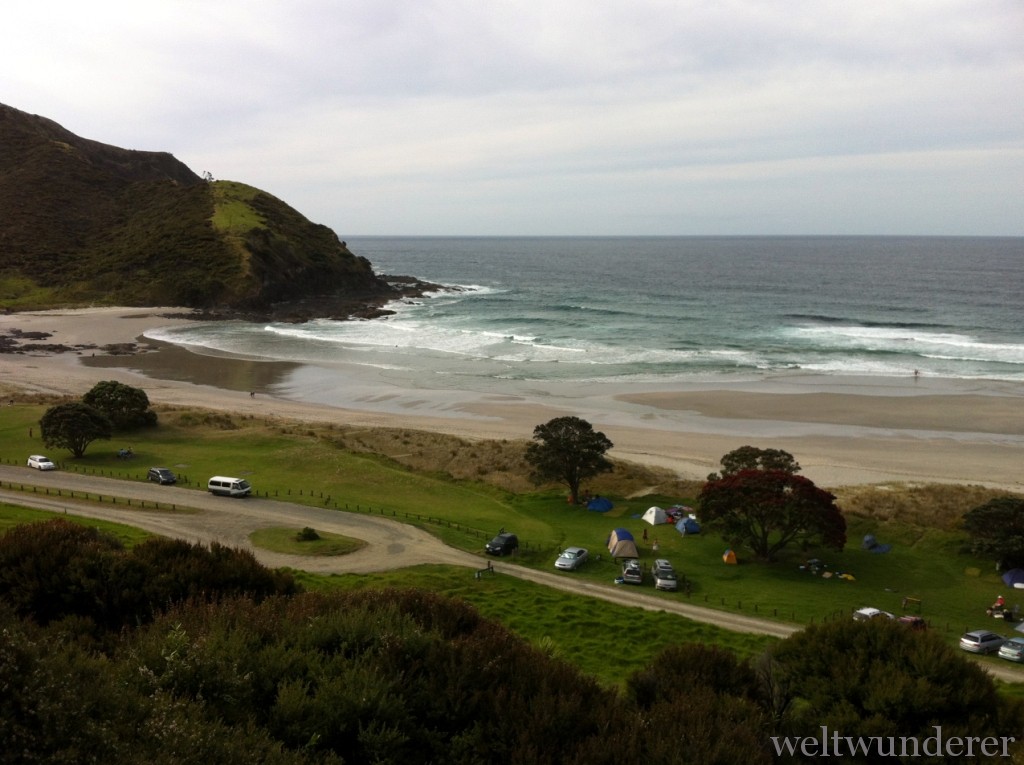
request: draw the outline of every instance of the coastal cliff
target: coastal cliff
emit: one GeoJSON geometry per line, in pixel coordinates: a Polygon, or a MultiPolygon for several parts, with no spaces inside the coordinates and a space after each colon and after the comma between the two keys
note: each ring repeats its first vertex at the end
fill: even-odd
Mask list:
{"type": "Polygon", "coordinates": [[[201,309],[209,314],[300,320],[316,317],[375,316],[386,301],[434,288],[413,279],[379,277],[367,259],[353,254],[329,227],[313,223],[273,195],[239,182],[206,180],[168,153],[124,149],[77,136],[51,120],[0,104],[0,311],[95,305],[158,306],[175,305],[201,309]]]}

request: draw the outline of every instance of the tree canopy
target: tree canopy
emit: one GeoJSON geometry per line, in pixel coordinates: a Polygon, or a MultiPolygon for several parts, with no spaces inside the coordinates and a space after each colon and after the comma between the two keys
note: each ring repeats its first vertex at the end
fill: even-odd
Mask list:
{"type": "Polygon", "coordinates": [[[111,439],[113,426],[110,418],[98,409],[85,403],[73,402],[57,405],[48,409],[40,420],[41,437],[46,446],[52,448],[66,448],[76,457],[82,457],[91,442],[98,439],[111,439]]]}
{"type": "Polygon", "coordinates": [[[707,529],[717,532],[733,546],[745,545],[760,559],[771,561],[781,549],[796,541],[808,544],[818,543],[841,551],[846,544],[846,522],[832,494],[815,486],[809,479],[783,470],[752,470],[748,469],[705,483],[700,495],[701,521],[707,529]]]}
{"type": "Polygon", "coordinates": [[[966,513],[963,520],[963,527],[970,536],[970,547],[974,554],[995,559],[1004,568],[1024,567],[1024,499],[1016,497],[1006,496],[992,499],[966,513]]]}
{"type": "Polygon", "coordinates": [[[533,434],[534,441],[527,446],[526,459],[533,469],[530,477],[537,484],[555,480],[569,487],[571,503],[578,503],[581,482],[589,478],[614,469],[611,463],[604,455],[614,445],[603,433],[595,430],[589,422],[574,416],[557,417],[536,427],[533,434]]]}
{"type": "Polygon", "coordinates": [[[83,403],[91,405],[108,416],[116,430],[129,430],[141,427],[154,426],[157,422],[157,414],[150,409],[150,403],[146,391],[112,380],[99,382],[83,396],[83,403]]]}
{"type": "Polygon", "coordinates": [[[766,449],[745,445],[734,450],[723,456],[720,461],[722,469],[720,474],[714,473],[710,474],[707,480],[714,480],[734,474],[744,470],[779,470],[794,474],[800,472],[801,468],[795,459],[793,455],[783,450],[773,449],[766,449]]]}

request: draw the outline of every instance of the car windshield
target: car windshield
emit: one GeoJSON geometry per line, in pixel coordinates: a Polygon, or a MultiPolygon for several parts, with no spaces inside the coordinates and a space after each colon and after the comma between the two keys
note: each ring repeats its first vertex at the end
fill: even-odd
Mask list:
{"type": "Polygon", "coordinates": [[[245,480],[243,479],[238,482],[238,487],[241,489],[245,489],[250,488],[250,484],[245,480]]]}
{"type": "Polygon", "coordinates": [[[675,573],[669,569],[660,569],[657,574],[659,578],[666,579],[675,579],[676,577],[675,573]]]}

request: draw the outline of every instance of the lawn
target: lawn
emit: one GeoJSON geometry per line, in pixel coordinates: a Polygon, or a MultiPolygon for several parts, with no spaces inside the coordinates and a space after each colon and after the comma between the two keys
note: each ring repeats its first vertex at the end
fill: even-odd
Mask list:
{"type": "MultiPolygon", "coordinates": [[[[659,557],[667,557],[689,584],[689,592],[660,593],[665,599],[688,598],[697,604],[800,624],[841,617],[866,604],[901,614],[904,596],[921,600],[920,613],[952,643],[966,629],[1004,626],[985,617],[984,609],[1001,592],[1013,604],[1020,599],[1004,587],[991,561],[980,560],[962,553],[964,538],[958,531],[849,517],[848,545],[843,552],[786,550],[773,565],[753,561],[739,549],[739,565],[726,565],[721,558],[726,545],[716,535],[679,535],[671,525],[652,527],[638,518],[649,505],[693,504],[693,497],[653,496],[631,499],[612,496],[616,507],[604,514],[565,504],[563,489],[514,494],[487,484],[404,468],[389,457],[347,450],[345,428],[327,425],[300,425],[193,410],[161,410],[159,427],[114,441],[94,443],[82,460],[70,460],[66,454],[50,453],[67,470],[105,473],[129,480],[143,480],[150,465],[169,466],[181,475],[181,484],[202,490],[209,475],[223,474],[249,478],[259,495],[348,511],[381,513],[424,527],[454,546],[477,552],[501,527],[518,533],[522,546],[517,563],[550,571],[561,547],[576,544],[590,549],[593,559],[579,571],[560,574],[610,584],[619,574],[619,566],[609,558],[604,545],[612,529],[622,526],[634,533],[644,565],[659,557]],[[881,555],[862,550],[859,542],[868,532],[893,549],[881,555]],[[813,575],[802,566],[810,558],[822,559],[831,578],[813,575]],[[136,456],[130,463],[116,458],[116,449],[131,445],[136,456]],[[641,541],[645,527],[650,541],[641,541]]],[[[0,408],[0,461],[22,465],[27,454],[40,451],[37,423],[45,407],[21,404],[0,408]],[[36,427],[34,440],[28,437],[28,428],[36,427]]],[[[529,608],[515,620],[532,620],[529,608]]]]}

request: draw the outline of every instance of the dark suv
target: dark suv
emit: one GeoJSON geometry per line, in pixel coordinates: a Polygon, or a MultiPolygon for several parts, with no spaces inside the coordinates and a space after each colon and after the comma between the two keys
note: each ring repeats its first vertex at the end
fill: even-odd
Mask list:
{"type": "Polygon", "coordinates": [[[502,556],[511,554],[517,550],[519,545],[517,535],[506,532],[501,532],[485,545],[485,550],[488,554],[502,556]]]}
{"type": "Polygon", "coordinates": [[[148,480],[156,482],[163,485],[176,483],[176,476],[172,471],[166,468],[155,467],[148,470],[148,480]]]}

